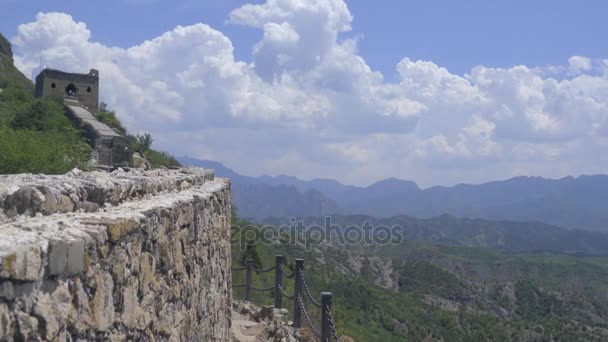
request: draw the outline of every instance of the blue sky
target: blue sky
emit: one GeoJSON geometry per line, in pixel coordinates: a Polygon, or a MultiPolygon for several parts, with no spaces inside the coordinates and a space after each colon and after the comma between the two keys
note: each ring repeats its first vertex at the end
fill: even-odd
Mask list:
{"type": "MultiPolygon", "coordinates": [[[[608,56],[608,45],[602,38],[608,36],[608,2],[601,0],[569,1],[559,0],[533,0],[490,1],[484,0],[450,1],[428,0],[422,1],[384,0],[373,1],[358,0],[346,2],[355,19],[353,30],[345,35],[361,37],[359,48],[369,65],[390,77],[394,76],[394,66],[406,55],[413,59],[431,60],[444,66],[453,73],[464,74],[477,65],[508,67],[520,64],[537,66],[564,63],[570,56],[579,55],[598,58],[608,56]]],[[[62,1],[1,0],[2,6],[6,11],[0,22],[0,31],[9,37],[14,35],[18,25],[32,20],[38,12],[56,11],[69,13],[77,20],[86,22],[93,33],[94,39],[105,44],[128,47],[166,32],[178,25],[186,25],[202,22],[221,30],[234,42],[237,57],[242,60],[251,60],[251,47],[262,36],[260,32],[227,23],[229,12],[243,3],[263,3],[261,1],[213,0],[180,0],[172,1],[150,0],[113,0],[100,2],[62,1]]]]}
{"type": "Polygon", "coordinates": [[[608,161],[608,84],[607,3],[603,1],[367,1],[315,0],[193,1],[127,0],[102,2],[0,0],[4,12],[0,16],[0,31],[14,42],[16,64],[28,77],[43,65],[83,73],[94,67],[101,71],[101,96],[133,132],[152,132],[156,147],[177,154],[220,161],[244,174],[289,174],[304,178],[327,177],[358,185],[388,177],[411,179],[423,185],[479,182],[521,175],[557,176],[606,173],[608,161]]]}

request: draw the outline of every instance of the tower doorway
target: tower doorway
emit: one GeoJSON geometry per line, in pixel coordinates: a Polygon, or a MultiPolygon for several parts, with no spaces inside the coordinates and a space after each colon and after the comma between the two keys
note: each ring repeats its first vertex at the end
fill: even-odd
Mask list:
{"type": "Polygon", "coordinates": [[[77,91],[77,90],[76,86],[72,83],[70,83],[65,89],[65,94],[68,96],[72,97],[76,95],[77,91]]]}

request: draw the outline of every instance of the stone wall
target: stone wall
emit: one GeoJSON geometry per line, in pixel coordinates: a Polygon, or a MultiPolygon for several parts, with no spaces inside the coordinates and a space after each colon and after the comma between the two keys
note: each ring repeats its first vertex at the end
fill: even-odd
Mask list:
{"type": "Polygon", "coordinates": [[[74,171],[61,176],[18,175],[0,176],[0,309],[0,341],[29,340],[63,341],[68,340],[117,340],[230,341],[231,278],[230,233],[231,206],[229,180],[215,178],[212,171],[200,169],[137,171],[124,172],[120,169],[112,173],[74,171]]]}

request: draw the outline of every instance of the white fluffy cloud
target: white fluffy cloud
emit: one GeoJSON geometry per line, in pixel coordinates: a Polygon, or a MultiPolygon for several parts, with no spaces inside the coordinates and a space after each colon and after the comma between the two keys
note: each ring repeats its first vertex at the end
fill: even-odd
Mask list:
{"type": "Polygon", "coordinates": [[[221,161],[246,174],[285,173],[306,177],[334,177],[348,182],[363,183],[390,176],[412,179],[427,184],[490,180],[520,174],[556,175],[605,172],[608,160],[596,158],[608,143],[608,63],[574,55],[564,66],[551,66],[551,77],[533,67],[492,68],[478,65],[468,75],[456,75],[430,61],[404,59],[395,67],[399,76],[396,82],[387,82],[381,73],[372,70],[358,52],[356,39],[339,39],[341,33],[350,31],[354,19],[343,0],[269,0],[262,4],[250,4],[234,9],[228,21],[263,31],[263,38],[254,46],[251,63],[235,60],[231,40],[221,32],[201,23],[176,29],[127,49],[106,46],[93,41],[87,25],[64,13],[40,13],[33,22],[21,25],[13,42],[19,49],[15,64],[29,76],[41,60],[50,67],[83,73],[94,67],[101,71],[101,96],[118,114],[133,132],[144,130],[152,132],[159,147],[180,155],[184,154],[221,161]]]}
{"type": "Polygon", "coordinates": [[[580,56],[573,56],[568,60],[569,66],[569,71],[574,74],[578,74],[579,73],[588,71],[592,69],[592,64],[590,59],[586,57],[580,56]]]}

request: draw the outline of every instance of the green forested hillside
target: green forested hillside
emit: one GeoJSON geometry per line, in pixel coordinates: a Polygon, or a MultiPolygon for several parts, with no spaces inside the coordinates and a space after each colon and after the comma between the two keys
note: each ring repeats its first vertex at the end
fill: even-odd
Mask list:
{"type": "MultiPolygon", "coordinates": [[[[334,310],[340,333],[354,338],[358,341],[600,341],[608,340],[608,258],[580,257],[552,254],[519,254],[498,252],[490,249],[442,246],[423,243],[406,242],[398,246],[370,248],[359,246],[317,246],[308,251],[300,246],[259,244],[245,252],[235,246],[233,250],[234,265],[238,266],[244,254],[257,255],[262,267],[272,266],[275,254],[286,254],[290,263],[296,256],[306,259],[306,278],[311,283],[315,293],[328,289],[334,293],[334,310]]],[[[256,294],[256,302],[271,304],[273,300],[266,294],[256,294]]],[[[244,283],[244,273],[233,273],[234,284],[244,283]]],[[[272,285],[273,274],[269,274],[265,282],[258,280],[257,286],[272,285]]],[[[234,291],[237,298],[243,294],[241,289],[234,291]]],[[[287,292],[294,292],[289,286],[287,292]]]]}

